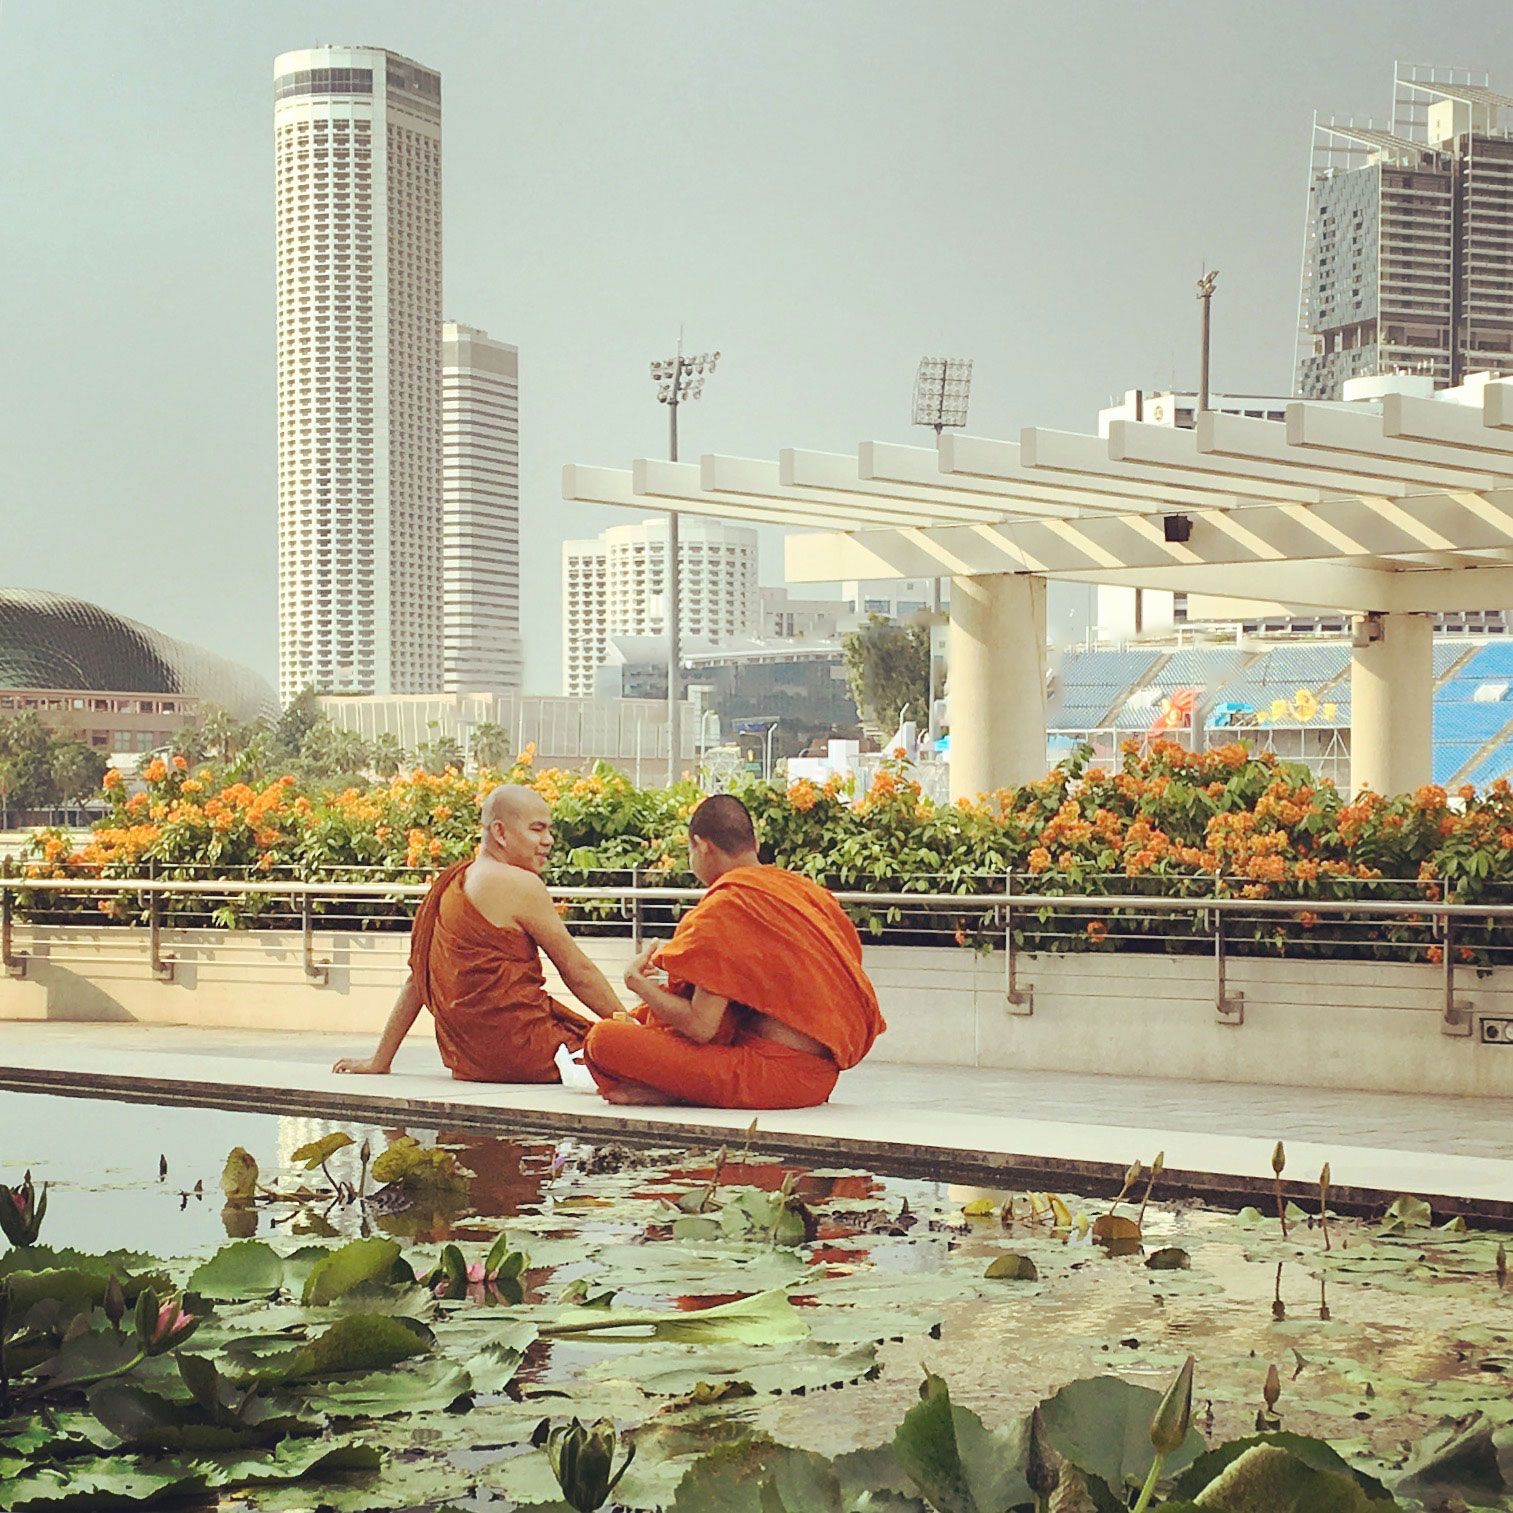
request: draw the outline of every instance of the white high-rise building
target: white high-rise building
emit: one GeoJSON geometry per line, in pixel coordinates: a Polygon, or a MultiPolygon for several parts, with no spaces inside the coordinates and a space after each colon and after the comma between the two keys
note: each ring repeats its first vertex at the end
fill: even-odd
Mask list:
{"type": "Polygon", "coordinates": [[[518,375],[518,349],[471,327],[449,322],[442,327],[444,690],[449,693],[509,693],[521,690],[518,375]]]}
{"type": "Polygon", "coordinates": [[[280,692],[286,700],[308,686],[323,692],[434,692],[443,686],[441,435],[441,94],[439,74],[382,49],[321,47],[282,54],[274,65],[279,508],[280,692]]]}
{"type": "MultiPolygon", "coordinates": [[[[667,521],[657,520],[610,528],[594,541],[568,541],[563,545],[564,685],[569,694],[592,695],[597,668],[603,665],[609,636],[665,637],[667,633],[667,521]]],[[[758,539],[755,530],[688,517],[680,524],[680,623],[682,639],[712,644],[759,635],[762,623],[758,578],[758,539]]]]}
{"type": "Polygon", "coordinates": [[[609,629],[607,606],[607,548],[603,538],[563,542],[562,553],[563,649],[563,692],[573,696],[592,697],[596,671],[606,660],[609,629]]]}

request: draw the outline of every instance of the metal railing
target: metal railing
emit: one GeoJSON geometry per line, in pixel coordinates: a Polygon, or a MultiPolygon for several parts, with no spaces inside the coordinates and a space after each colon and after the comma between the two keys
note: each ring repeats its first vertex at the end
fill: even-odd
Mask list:
{"type": "MultiPolygon", "coordinates": [[[[1271,899],[1161,894],[1067,894],[1021,891],[1026,876],[1011,873],[961,880],[975,891],[835,891],[835,896],[874,943],[956,945],[1004,953],[1004,992],[1010,1013],[1033,1015],[1033,987],[1022,980],[1025,956],[1102,949],[1211,959],[1213,1004],[1220,1023],[1244,1023],[1244,996],[1229,984],[1229,965],[1234,956],[1431,963],[1438,968],[1441,1029],[1463,1037],[1474,1031],[1472,1008],[1456,992],[1465,970],[1513,965],[1513,903],[1462,903],[1425,899],[1271,899]]],[[[141,945],[121,956],[102,954],[94,943],[79,958],[93,964],[143,963],[161,982],[174,980],[175,958],[164,948],[167,931],[180,948],[200,940],[217,962],[269,955],[258,933],[299,931],[305,979],[326,986],[333,965],[318,949],[319,938],[343,931],[376,931],[401,944],[416,901],[429,890],[429,882],[393,882],[128,878],[34,878],[0,875],[0,967],[12,977],[25,977],[31,958],[18,944],[18,926],[55,962],[71,937],[58,926],[116,930],[141,945]]],[[[582,934],[626,938],[636,950],[650,931],[664,931],[703,894],[697,887],[647,886],[637,875],[629,885],[554,886],[549,890],[582,934]]],[[[377,954],[402,962],[403,948],[377,954]]]]}

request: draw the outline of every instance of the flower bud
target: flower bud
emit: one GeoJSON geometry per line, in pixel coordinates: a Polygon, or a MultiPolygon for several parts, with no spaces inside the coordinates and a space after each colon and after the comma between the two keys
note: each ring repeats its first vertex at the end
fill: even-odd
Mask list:
{"type": "Polygon", "coordinates": [[[1321,1193],[1327,1196],[1332,1184],[1330,1164],[1326,1162],[1322,1167],[1319,1179],[1319,1185],[1321,1193]]]}
{"type": "Polygon", "coordinates": [[[1263,1396],[1268,1412],[1274,1412],[1276,1404],[1280,1396],[1281,1386],[1279,1374],[1276,1366],[1273,1362],[1268,1369],[1263,1388],[1263,1396]]]}
{"type": "Polygon", "coordinates": [[[1150,1441],[1160,1455],[1174,1454],[1185,1440],[1190,1429],[1195,1358],[1190,1354],[1157,1407],[1150,1429],[1150,1441]]]}
{"type": "Polygon", "coordinates": [[[45,1183],[39,1196],[35,1190],[31,1174],[28,1169],[21,1184],[13,1188],[0,1183],[0,1230],[15,1247],[27,1247],[36,1242],[47,1206],[47,1187],[45,1183]]]}
{"type": "Polygon", "coordinates": [[[1161,1174],[1164,1169],[1164,1150],[1158,1153],[1153,1161],[1151,1169],[1151,1175],[1153,1179],[1161,1174]]]}
{"type": "Polygon", "coordinates": [[[1280,1139],[1276,1144],[1271,1159],[1271,1164],[1274,1174],[1280,1176],[1285,1167],[1285,1152],[1283,1143],[1280,1139]]]}
{"type": "Polygon", "coordinates": [[[1041,1408],[1037,1406],[1031,1415],[1027,1452],[1024,1468],[1024,1477],[1032,1493],[1039,1499],[1047,1499],[1059,1484],[1059,1467],[1046,1439],[1041,1408]]]}
{"type": "Polygon", "coordinates": [[[1142,1162],[1138,1158],[1131,1163],[1127,1170],[1124,1181],[1126,1191],[1134,1187],[1144,1170],[1142,1162]]]}
{"type": "Polygon", "coordinates": [[[163,1354],[181,1344],[194,1332],[201,1320],[183,1309],[181,1298],[170,1297],[160,1303],[152,1289],[144,1288],[138,1297],[135,1313],[136,1332],[146,1355],[155,1356],[163,1354]]]}
{"type": "Polygon", "coordinates": [[[578,1513],[591,1513],[603,1506],[634,1457],[634,1445],[630,1449],[618,1472],[611,1473],[617,1437],[614,1421],[604,1418],[587,1428],[575,1417],[570,1424],[557,1426],[547,1435],[546,1447],[549,1460],[565,1500],[578,1513]]]}
{"type": "Polygon", "coordinates": [[[119,1327],[126,1310],[124,1291],[118,1277],[112,1274],[106,1286],[103,1301],[103,1309],[112,1326],[119,1327]]]}

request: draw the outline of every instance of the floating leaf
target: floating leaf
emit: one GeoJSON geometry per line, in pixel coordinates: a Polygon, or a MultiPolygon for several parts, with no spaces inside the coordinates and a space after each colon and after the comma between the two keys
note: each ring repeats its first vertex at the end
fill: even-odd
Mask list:
{"type": "MultiPolygon", "coordinates": [[[[1368,1499],[1369,1506],[1381,1513],[1396,1506],[1385,1486],[1379,1481],[1352,1467],[1326,1443],[1317,1439],[1282,1431],[1231,1441],[1201,1455],[1177,1479],[1172,1488],[1173,1500],[1196,1499],[1234,1462],[1254,1446],[1271,1446],[1283,1450],[1296,1462],[1317,1472],[1354,1481],[1368,1499]]],[[[1213,1507],[1226,1508],[1226,1503],[1213,1503],[1213,1507]]]]}
{"type": "Polygon", "coordinates": [[[1039,1272],[1034,1262],[1029,1256],[1013,1252],[1009,1252],[1000,1255],[989,1264],[984,1273],[986,1279],[1001,1280],[1035,1281],[1039,1279],[1039,1272]]]}
{"type": "Polygon", "coordinates": [[[400,1183],[412,1190],[465,1188],[471,1176],[463,1171],[453,1153],[439,1147],[422,1147],[412,1136],[400,1136],[373,1160],[371,1171],[374,1179],[383,1184],[400,1183]]]}
{"type": "Polygon", "coordinates": [[[1414,1228],[1427,1227],[1432,1224],[1432,1210],[1428,1203],[1412,1195],[1402,1194],[1387,1209],[1383,1220],[1384,1224],[1401,1228],[1414,1228]]]}
{"type": "Polygon", "coordinates": [[[290,1158],[291,1164],[302,1165],[304,1170],[312,1171],[320,1167],[337,1151],[355,1143],[352,1136],[338,1130],[300,1147],[293,1152],[290,1158]]]}
{"type": "MultiPolygon", "coordinates": [[[[1162,1394],[1150,1389],[1106,1375],[1068,1384],[1041,1405],[1045,1435],[1054,1449],[1080,1470],[1103,1481],[1116,1496],[1122,1498],[1126,1487],[1144,1482],[1155,1455],[1149,1431],[1162,1394]]],[[[1195,1426],[1178,1449],[1166,1456],[1165,1465],[1169,1474],[1192,1462],[1207,1447],[1195,1426]]]]}
{"type": "Polygon", "coordinates": [[[224,1246],[192,1273],[188,1285],[190,1291],[216,1301],[241,1301],[272,1296],[280,1290],[284,1276],[284,1262],[274,1249],[263,1241],[245,1240],[224,1246]]]}
{"type": "Polygon", "coordinates": [[[1189,1252],[1180,1247],[1171,1246],[1157,1249],[1146,1258],[1145,1264],[1148,1269],[1166,1271],[1191,1269],[1191,1258],[1189,1252]]]}
{"type": "Polygon", "coordinates": [[[1141,1230],[1137,1221],[1113,1214],[1104,1214],[1094,1220],[1091,1230],[1093,1241],[1107,1250],[1111,1256],[1137,1253],[1141,1245],[1141,1230]]]}
{"type": "Polygon", "coordinates": [[[314,1264],[305,1280],[302,1301],[307,1305],[324,1305],[358,1290],[385,1286],[397,1282],[414,1281],[413,1271],[401,1260],[401,1248],[396,1241],[375,1237],[352,1241],[336,1250],[326,1253],[314,1264]]]}
{"type": "Polygon", "coordinates": [[[892,1448],[901,1468],[938,1513],[998,1513],[1032,1501],[1033,1497],[1022,1470],[1029,1446],[1023,1423],[1008,1430],[989,1431],[978,1416],[952,1404],[946,1383],[937,1376],[927,1375],[920,1403],[910,1409],[896,1433],[892,1448]]]}
{"type": "Polygon", "coordinates": [[[685,1474],[677,1488],[673,1504],[674,1513],[774,1513],[841,1513],[841,1487],[834,1465],[821,1455],[754,1439],[719,1448],[700,1458],[685,1474]]]}
{"type": "Polygon", "coordinates": [[[642,1312],[612,1309],[572,1309],[556,1321],[539,1326],[543,1338],[567,1337],[621,1341],[628,1337],[694,1344],[773,1344],[803,1338],[809,1333],[807,1324],[782,1291],[773,1291],[690,1313],[642,1312]]]}
{"type": "Polygon", "coordinates": [[[977,1218],[990,1217],[998,1212],[1000,1205],[996,1200],[987,1198],[978,1198],[969,1201],[963,1205],[962,1213],[969,1218],[977,1218]]]}
{"type": "Polygon", "coordinates": [[[254,1202],[259,1176],[258,1162],[243,1147],[237,1146],[228,1154],[221,1179],[221,1185],[228,1207],[244,1207],[254,1202]]]}
{"type": "Polygon", "coordinates": [[[348,1373],[377,1370],[432,1351],[435,1338],[425,1326],[412,1319],[376,1314],[356,1314],[338,1319],[318,1336],[280,1357],[268,1359],[259,1373],[259,1380],[285,1382],[326,1379],[348,1373]]]}
{"type": "Polygon", "coordinates": [[[1513,1425],[1500,1424],[1478,1410],[1465,1417],[1443,1421],[1423,1439],[1396,1485],[1412,1495],[1426,1499],[1436,1493],[1495,1493],[1513,1490],[1513,1425]]]}
{"type": "Polygon", "coordinates": [[[1371,1499],[1351,1475],[1315,1469],[1276,1444],[1258,1443],[1244,1450],[1200,1492],[1193,1506],[1231,1513],[1382,1513],[1398,1505],[1389,1498],[1386,1502],[1371,1499]]]}

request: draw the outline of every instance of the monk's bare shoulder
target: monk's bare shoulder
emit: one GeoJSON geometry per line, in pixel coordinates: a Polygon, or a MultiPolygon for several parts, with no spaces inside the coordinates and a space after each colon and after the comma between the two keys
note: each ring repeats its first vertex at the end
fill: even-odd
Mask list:
{"type": "Polygon", "coordinates": [[[480,859],[468,872],[465,885],[471,902],[492,923],[502,928],[517,926],[532,918],[549,899],[545,885],[538,875],[525,869],[489,859],[480,859]]]}

